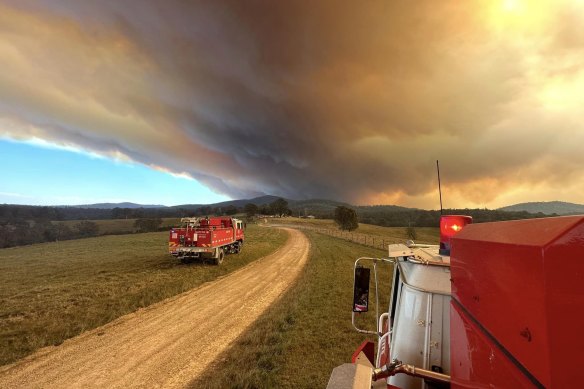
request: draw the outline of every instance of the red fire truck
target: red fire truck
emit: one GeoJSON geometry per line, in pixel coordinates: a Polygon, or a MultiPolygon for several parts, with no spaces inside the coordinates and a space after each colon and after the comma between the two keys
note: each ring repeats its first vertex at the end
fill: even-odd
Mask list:
{"type": "Polygon", "coordinates": [[[584,380],[584,370],[580,365],[582,361],[584,310],[584,216],[573,216],[475,224],[467,216],[443,216],[441,222],[441,237],[440,246],[414,244],[411,240],[404,245],[390,245],[387,258],[359,258],[355,263],[353,324],[359,332],[371,334],[377,338],[377,344],[367,340],[356,350],[351,363],[336,367],[327,386],[331,389],[384,388],[420,389],[433,388],[580,388],[584,380]],[[378,312],[377,267],[388,263],[394,268],[389,307],[382,313],[378,312]],[[354,318],[368,309],[370,276],[372,272],[375,280],[375,330],[358,328],[354,318]]]}
{"type": "Polygon", "coordinates": [[[244,242],[244,224],[241,220],[229,217],[207,217],[203,218],[185,218],[181,219],[182,227],[171,229],[169,239],[169,250],[170,254],[180,259],[184,264],[194,259],[212,260],[215,264],[219,265],[223,261],[225,254],[236,254],[240,252],[244,242]]]}

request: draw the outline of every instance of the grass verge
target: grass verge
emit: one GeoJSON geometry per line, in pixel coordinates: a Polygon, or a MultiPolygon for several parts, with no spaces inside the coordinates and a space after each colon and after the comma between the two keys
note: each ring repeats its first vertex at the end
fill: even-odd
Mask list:
{"type": "Polygon", "coordinates": [[[239,268],[274,251],[286,241],[288,235],[282,231],[249,225],[246,231],[246,244],[240,254],[228,256],[221,266],[197,264],[184,265],[167,254],[167,232],[109,236],[53,243],[46,243],[0,250],[0,365],[10,363],[27,355],[44,346],[60,344],[66,339],[109,322],[115,318],[188,290],[239,268]]]}
{"type": "MultiPolygon", "coordinates": [[[[215,362],[203,377],[190,384],[195,388],[324,388],[334,367],[349,361],[355,349],[367,336],[356,333],[351,324],[351,314],[353,267],[354,260],[361,256],[380,257],[385,252],[310,231],[306,231],[312,245],[309,262],[297,283],[252,326],[232,347],[221,360],[215,362]]],[[[381,310],[387,309],[392,268],[384,265],[381,269],[381,310]]],[[[374,329],[374,312],[369,312],[358,319],[362,326],[374,329]]],[[[370,307],[374,307],[374,297],[371,293],[370,307]]]]}

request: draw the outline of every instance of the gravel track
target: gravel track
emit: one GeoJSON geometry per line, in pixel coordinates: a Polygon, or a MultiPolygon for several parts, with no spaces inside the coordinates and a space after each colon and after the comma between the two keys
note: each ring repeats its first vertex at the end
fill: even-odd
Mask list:
{"type": "Polygon", "coordinates": [[[184,387],[203,372],[210,363],[227,351],[230,345],[296,280],[307,260],[309,251],[309,241],[302,232],[292,229],[284,229],[289,235],[287,242],[274,253],[256,261],[224,277],[182,294],[124,316],[104,326],[92,330],[66,341],[60,346],[45,348],[18,362],[0,368],[0,388],[25,387],[29,388],[50,387],[112,387],[116,388],[139,387],[184,387]]]}

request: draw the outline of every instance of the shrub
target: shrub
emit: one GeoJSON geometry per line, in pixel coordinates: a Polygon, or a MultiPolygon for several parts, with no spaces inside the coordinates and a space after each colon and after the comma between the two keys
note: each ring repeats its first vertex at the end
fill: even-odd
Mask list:
{"type": "Polygon", "coordinates": [[[334,220],[341,230],[351,231],[358,228],[358,224],[357,215],[355,210],[344,206],[338,206],[335,210],[334,220]]]}

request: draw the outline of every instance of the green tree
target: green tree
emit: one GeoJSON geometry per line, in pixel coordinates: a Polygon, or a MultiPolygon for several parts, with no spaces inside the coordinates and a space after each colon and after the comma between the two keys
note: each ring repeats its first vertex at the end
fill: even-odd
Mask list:
{"type": "MultiPolygon", "coordinates": [[[[199,216],[206,216],[214,214],[214,211],[212,207],[208,206],[202,206],[196,210],[196,214],[199,216]]],[[[181,212],[181,216],[183,217],[187,217],[189,215],[188,214],[187,210],[185,210],[181,212]]]]}
{"type": "Polygon", "coordinates": [[[270,205],[265,204],[263,205],[262,205],[260,209],[259,208],[260,214],[265,215],[272,215],[273,213],[273,211],[270,205]]]}
{"type": "Polygon", "coordinates": [[[351,231],[358,228],[358,222],[357,215],[355,210],[344,206],[339,206],[335,208],[334,221],[338,225],[341,230],[351,231]]]}
{"type": "Polygon", "coordinates": [[[244,208],[244,212],[245,212],[247,217],[250,218],[256,215],[257,214],[259,209],[257,205],[252,203],[247,203],[244,208]]]}
{"type": "Polygon", "coordinates": [[[235,215],[237,212],[237,208],[235,206],[231,205],[230,205],[224,208],[224,214],[227,215],[235,215]]]}
{"type": "Polygon", "coordinates": [[[72,239],[74,236],[73,232],[69,226],[62,222],[61,222],[56,225],[56,240],[65,240],[72,239]]]}
{"type": "Polygon", "coordinates": [[[116,207],[111,211],[112,215],[112,219],[122,219],[127,218],[127,209],[116,207]]]}
{"type": "Polygon", "coordinates": [[[271,203],[270,206],[272,213],[273,214],[281,217],[289,214],[291,212],[290,211],[288,207],[288,203],[285,199],[281,198],[278,198],[278,199],[271,203]]]}
{"type": "Polygon", "coordinates": [[[89,237],[96,236],[98,233],[98,229],[99,231],[98,225],[94,222],[86,220],[79,222],[75,225],[75,229],[76,229],[79,237],[89,237]]]}

